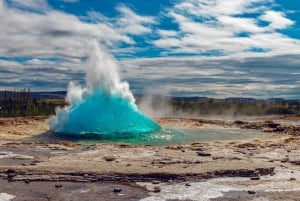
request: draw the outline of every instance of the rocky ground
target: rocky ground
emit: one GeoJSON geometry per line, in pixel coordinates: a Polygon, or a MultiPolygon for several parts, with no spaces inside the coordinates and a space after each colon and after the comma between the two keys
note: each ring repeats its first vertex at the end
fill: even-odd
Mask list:
{"type": "Polygon", "coordinates": [[[226,128],[231,127],[243,129],[256,129],[276,134],[275,139],[235,141],[203,142],[195,142],[188,144],[159,147],[151,146],[140,146],[121,143],[115,144],[109,143],[93,145],[82,145],[67,141],[44,141],[27,140],[34,136],[47,135],[48,127],[44,117],[12,118],[0,119],[0,200],[98,200],[155,200],[299,200],[300,190],[300,116],[285,117],[242,118],[238,120],[214,120],[208,119],[170,118],[156,119],[160,124],[168,127],[189,128],[222,127],[226,128]]]}

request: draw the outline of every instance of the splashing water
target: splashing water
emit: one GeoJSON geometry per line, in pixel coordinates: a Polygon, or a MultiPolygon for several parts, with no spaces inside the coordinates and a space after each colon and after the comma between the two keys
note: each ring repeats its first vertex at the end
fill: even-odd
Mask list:
{"type": "Polygon", "coordinates": [[[143,114],[136,106],[134,97],[129,89],[129,86],[127,82],[121,82],[118,73],[118,66],[116,60],[99,47],[97,41],[93,41],[90,46],[91,48],[90,53],[86,67],[86,86],[82,87],[72,82],[69,83],[66,100],[70,105],[66,107],[57,109],[56,114],[48,120],[51,130],[57,133],[72,134],[102,134],[115,135],[126,134],[135,135],[155,132],[161,128],[158,124],[143,114]]]}

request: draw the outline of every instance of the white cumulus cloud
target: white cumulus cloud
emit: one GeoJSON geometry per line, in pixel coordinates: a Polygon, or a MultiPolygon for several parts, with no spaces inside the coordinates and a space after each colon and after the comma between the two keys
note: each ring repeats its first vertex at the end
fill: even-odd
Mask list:
{"type": "Polygon", "coordinates": [[[125,6],[120,6],[116,9],[122,14],[122,17],[119,19],[118,20],[117,24],[119,25],[123,33],[128,34],[136,35],[140,35],[150,33],[152,32],[152,29],[149,27],[143,25],[152,24],[156,23],[155,22],[153,17],[150,17],[140,16],[135,13],[129,8],[125,6]]]}
{"type": "Polygon", "coordinates": [[[256,55],[262,55],[263,53],[267,56],[274,55],[280,55],[289,48],[289,53],[296,54],[300,54],[300,40],[291,38],[277,31],[288,27],[294,24],[293,20],[287,18],[283,12],[272,10],[272,6],[276,4],[271,0],[240,0],[236,1],[228,0],[213,0],[209,1],[195,0],[184,0],[178,2],[175,6],[169,9],[168,15],[178,24],[179,28],[175,34],[173,29],[171,35],[163,30],[159,30],[161,37],[153,42],[154,45],[165,50],[162,54],[186,54],[184,53],[199,54],[213,52],[221,53],[221,55],[228,55],[246,57],[256,55]],[[268,24],[261,23],[266,21],[268,24]]]}
{"type": "Polygon", "coordinates": [[[263,15],[262,14],[261,19],[270,23],[269,27],[272,29],[283,29],[288,27],[294,24],[295,23],[291,20],[285,17],[285,14],[281,12],[273,11],[268,11],[263,15]]]}

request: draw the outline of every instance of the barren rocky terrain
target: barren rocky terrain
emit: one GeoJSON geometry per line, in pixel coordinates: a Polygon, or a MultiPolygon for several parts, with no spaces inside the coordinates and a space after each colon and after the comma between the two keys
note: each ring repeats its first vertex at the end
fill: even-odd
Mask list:
{"type": "Polygon", "coordinates": [[[7,200],[94,200],[101,195],[101,200],[235,200],[299,200],[300,190],[300,136],[299,117],[278,117],[248,118],[242,118],[238,120],[225,120],[174,118],[164,118],[155,120],[160,124],[167,127],[181,128],[230,127],[237,128],[242,132],[246,129],[255,129],[275,134],[273,139],[260,139],[208,142],[195,142],[181,145],[159,146],[136,145],[123,143],[106,143],[91,145],[83,145],[68,141],[54,141],[28,140],[35,136],[47,135],[49,129],[44,117],[10,118],[0,118],[0,199],[7,200]],[[199,185],[208,185],[207,189],[218,189],[219,194],[210,195],[208,190],[197,196],[191,196],[197,192],[201,192],[199,185]]]}

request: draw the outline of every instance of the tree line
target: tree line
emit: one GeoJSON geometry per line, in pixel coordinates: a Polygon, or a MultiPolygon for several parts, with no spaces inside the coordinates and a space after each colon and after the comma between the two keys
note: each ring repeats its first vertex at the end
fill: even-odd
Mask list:
{"type": "Polygon", "coordinates": [[[173,109],[177,112],[199,115],[200,116],[216,115],[237,116],[241,116],[246,115],[244,116],[261,115],[289,115],[287,114],[300,115],[300,103],[297,101],[279,101],[257,100],[253,101],[241,100],[243,101],[236,100],[232,101],[228,100],[206,99],[208,100],[196,101],[172,101],[173,109]]]}
{"type": "MultiPolygon", "coordinates": [[[[158,96],[152,99],[151,99],[149,107],[150,107],[155,111],[164,111],[167,105],[167,113],[180,116],[183,115],[206,116],[220,115],[227,116],[242,116],[265,115],[300,115],[300,101],[296,100],[293,101],[289,100],[283,100],[279,99],[269,100],[243,99],[235,98],[237,99],[216,99],[200,97],[162,97],[158,96]]],[[[141,104],[142,100],[139,96],[137,102],[141,104]]]]}
{"type": "Polygon", "coordinates": [[[33,116],[50,115],[55,113],[55,108],[59,105],[64,105],[63,101],[62,100],[60,104],[58,104],[52,100],[42,99],[31,94],[30,88],[23,88],[19,89],[11,88],[6,88],[4,91],[0,92],[0,117],[8,117],[29,116],[33,116]]]}
{"type": "MultiPolygon", "coordinates": [[[[162,97],[155,97],[150,107],[155,110],[162,110],[161,105],[168,105],[173,112],[174,115],[181,115],[181,114],[201,116],[218,115],[236,116],[243,115],[269,115],[278,114],[282,115],[289,114],[295,114],[300,115],[300,101],[270,100],[254,100],[240,99],[234,100],[203,98],[188,98],[182,97],[180,98],[172,97],[165,99],[162,97]]],[[[66,104],[63,98],[52,98],[38,97],[37,93],[31,92],[29,88],[13,89],[15,88],[8,88],[3,91],[0,91],[0,117],[36,116],[46,116],[55,114],[55,108],[64,106],[66,104]]],[[[139,103],[141,98],[138,96],[137,101],[139,103]]]]}

